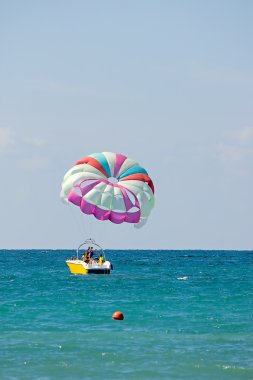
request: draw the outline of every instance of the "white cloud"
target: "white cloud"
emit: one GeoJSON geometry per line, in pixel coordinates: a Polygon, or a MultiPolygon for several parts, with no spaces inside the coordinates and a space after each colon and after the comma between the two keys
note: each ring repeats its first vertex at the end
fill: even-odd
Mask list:
{"type": "Polygon", "coordinates": [[[44,140],[40,138],[35,136],[29,137],[21,137],[17,135],[19,134],[15,134],[11,128],[1,127],[0,128],[0,152],[6,151],[8,148],[14,145],[18,145],[20,147],[25,144],[30,146],[37,147],[41,147],[46,144],[44,140]]]}
{"type": "Polygon", "coordinates": [[[9,146],[13,145],[14,143],[14,138],[11,130],[8,128],[1,127],[0,130],[0,152],[3,151],[4,151],[9,148],[9,146]]]}
{"type": "Polygon", "coordinates": [[[230,164],[228,165],[233,165],[242,161],[243,160],[252,153],[252,150],[241,146],[231,145],[222,143],[218,145],[217,149],[220,156],[221,160],[225,165],[230,164]]]}
{"type": "Polygon", "coordinates": [[[217,152],[219,160],[223,168],[240,176],[245,178],[250,176],[253,157],[253,149],[245,146],[238,145],[226,143],[220,143],[217,147],[217,152]]]}
{"type": "Polygon", "coordinates": [[[30,145],[37,147],[40,147],[44,145],[45,144],[44,140],[41,139],[36,137],[27,137],[22,140],[27,144],[30,145]]]}
{"type": "Polygon", "coordinates": [[[243,144],[247,144],[253,141],[253,127],[246,127],[241,129],[237,131],[235,131],[232,135],[233,139],[238,141],[239,142],[243,144]]]}
{"type": "Polygon", "coordinates": [[[216,150],[218,155],[219,160],[224,168],[227,170],[233,171],[241,176],[246,177],[250,175],[253,158],[253,148],[252,144],[253,138],[253,127],[245,127],[229,133],[224,141],[220,143],[216,146],[216,150]]]}
{"type": "Polygon", "coordinates": [[[48,158],[42,157],[30,157],[32,158],[27,158],[20,161],[20,166],[21,164],[22,169],[29,171],[35,171],[43,169],[49,166],[49,162],[48,158]]]}

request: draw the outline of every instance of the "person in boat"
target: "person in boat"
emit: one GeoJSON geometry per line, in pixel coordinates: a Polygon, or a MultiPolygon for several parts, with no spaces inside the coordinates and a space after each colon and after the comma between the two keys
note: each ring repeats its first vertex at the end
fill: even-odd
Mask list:
{"type": "Polygon", "coordinates": [[[93,256],[94,252],[93,247],[88,247],[88,251],[87,249],[88,253],[87,251],[88,262],[90,265],[93,261],[93,256]]]}
{"type": "Polygon", "coordinates": [[[89,251],[90,253],[90,246],[83,252],[82,259],[85,263],[86,262],[90,259],[89,253],[90,255],[89,251]]]}
{"type": "Polygon", "coordinates": [[[93,247],[91,247],[90,250],[90,258],[92,258],[94,253],[93,247]]]}
{"type": "Polygon", "coordinates": [[[87,259],[87,257],[88,259],[87,254],[85,250],[82,256],[82,261],[84,261],[84,263],[87,259]]]}
{"type": "Polygon", "coordinates": [[[102,265],[103,265],[103,264],[105,261],[104,257],[101,253],[99,259],[99,264],[102,265]]]}

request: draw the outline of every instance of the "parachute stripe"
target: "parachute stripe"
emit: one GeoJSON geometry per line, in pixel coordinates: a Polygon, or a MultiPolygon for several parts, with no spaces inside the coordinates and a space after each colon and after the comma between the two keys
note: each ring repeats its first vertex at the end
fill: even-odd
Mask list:
{"type": "Polygon", "coordinates": [[[129,169],[139,164],[135,161],[129,158],[127,158],[123,163],[120,168],[119,173],[118,171],[117,177],[121,176],[123,174],[129,169]]]}
{"type": "Polygon", "coordinates": [[[143,173],[147,175],[148,175],[148,174],[145,169],[139,166],[140,165],[136,165],[132,167],[127,170],[121,175],[117,178],[121,179],[129,175],[141,173],[143,173]]]}
{"type": "Polygon", "coordinates": [[[95,159],[95,158],[88,156],[87,156],[78,161],[75,165],[85,164],[89,164],[91,166],[95,167],[97,169],[107,177],[109,176],[103,167],[100,163],[100,162],[95,159]]]}
{"type": "Polygon", "coordinates": [[[125,188],[124,187],[120,187],[123,197],[125,205],[127,211],[133,207],[138,207],[140,209],[139,201],[138,200],[136,196],[131,192],[132,196],[133,195],[135,203],[133,204],[129,197],[125,188]]]}
{"type": "Polygon", "coordinates": [[[116,154],[115,166],[114,171],[114,177],[117,177],[119,171],[122,165],[127,158],[126,156],[120,154],[116,154]]]}
{"type": "Polygon", "coordinates": [[[154,187],[153,183],[151,179],[148,175],[141,173],[140,174],[136,174],[130,175],[121,179],[120,182],[122,181],[131,180],[137,180],[145,182],[149,185],[153,193],[154,193],[154,187]]]}
{"type": "Polygon", "coordinates": [[[111,177],[111,172],[106,158],[104,154],[102,153],[94,153],[89,156],[94,158],[99,162],[106,172],[107,173],[107,177],[111,177]]]}
{"type": "Polygon", "coordinates": [[[83,197],[84,196],[90,191],[97,185],[101,182],[99,181],[94,181],[94,182],[81,187],[80,186],[85,182],[85,180],[80,183],[75,185],[75,187],[80,187],[81,191],[83,197]]]}
{"type": "Polygon", "coordinates": [[[111,152],[102,152],[104,155],[108,163],[110,170],[111,175],[113,178],[114,174],[114,169],[116,157],[116,154],[111,152]]]}

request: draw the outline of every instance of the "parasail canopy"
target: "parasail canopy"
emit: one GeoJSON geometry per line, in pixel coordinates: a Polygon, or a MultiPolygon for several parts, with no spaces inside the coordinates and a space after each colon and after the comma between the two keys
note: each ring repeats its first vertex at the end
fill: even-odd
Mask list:
{"type": "Polygon", "coordinates": [[[135,161],[123,155],[110,152],[101,152],[92,154],[81,159],[65,174],[62,184],[61,198],[66,203],[72,203],[79,207],[84,214],[93,215],[99,220],[109,220],[114,223],[119,224],[124,222],[131,223],[135,223],[137,227],[145,223],[154,205],[154,185],[146,170],[135,161]]]}

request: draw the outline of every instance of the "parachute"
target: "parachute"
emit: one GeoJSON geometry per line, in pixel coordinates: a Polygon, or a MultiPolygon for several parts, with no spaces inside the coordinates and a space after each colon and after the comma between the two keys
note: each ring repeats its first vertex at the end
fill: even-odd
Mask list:
{"type": "Polygon", "coordinates": [[[154,205],[154,185],[146,170],[135,161],[123,155],[110,152],[101,152],[92,154],[79,160],[65,175],[62,183],[61,198],[65,203],[71,203],[79,207],[84,214],[93,215],[99,220],[109,220],[114,223],[119,224],[125,222],[130,223],[134,223],[136,227],[140,227],[145,224],[154,205]]]}

